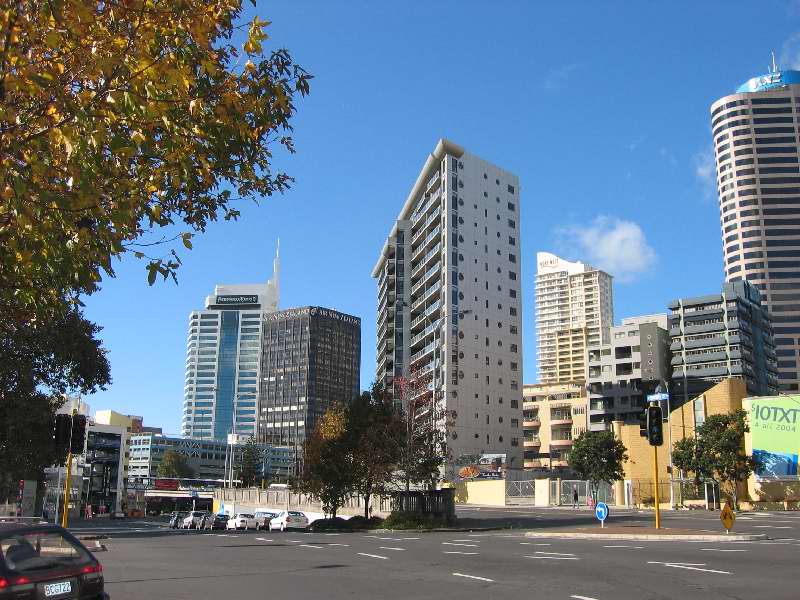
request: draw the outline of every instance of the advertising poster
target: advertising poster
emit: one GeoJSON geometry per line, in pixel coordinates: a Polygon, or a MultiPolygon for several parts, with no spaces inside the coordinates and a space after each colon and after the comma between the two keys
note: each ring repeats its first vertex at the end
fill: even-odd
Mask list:
{"type": "Polygon", "coordinates": [[[753,455],[760,463],[756,475],[761,478],[777,478],[796,477],[798,473],[798,457],[800,453],[800,396],[779,396],[775,397],[750,398],[749,415],[750,434],[752,441],[753,455]]]}

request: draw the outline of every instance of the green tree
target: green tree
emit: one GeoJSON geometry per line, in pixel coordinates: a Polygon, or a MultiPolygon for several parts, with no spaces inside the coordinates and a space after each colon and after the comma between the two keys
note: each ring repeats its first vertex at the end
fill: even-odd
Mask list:
{"type": "Polygon", "coordinates": [[[611,431],[585,431],[574,440],[568,459],[569,466],[583,479],[588,480],[595,498],[599,482],[605,482],[609,484],[624,478],[623,464],[628,458],[625,446],[620,440],[616,439],[611,431]]]}
{"type": "Polygon", "coordinates": [[[335,518],[340,507],[353,490],[355,477],[353,463],[352,445],[347,433],[347,418],[345,409],[339,406],[333,406],[326,412],[304,444],[303,470],[296,483],[297,489],[319,499],[325,513],[335,518]]]}
{"type": "Polygon", "coordinates": [[[96,291],[103,276],[114,276],[113,260],[127,253],[146,261],[149,281],[174,276],[180,262],[176,247],[191,249],[191,238],[219,218],[234,219],[240,215],[234,204],[237,199],[258,199],[286,189],[293,180],[273,165],[275,151],[295,152],[291,134],[296,98],[308,94],[310,76],[293,61],[287,49],[263,50],[269,23],[259,18],[243,22],[241,0],[183,0],[179,2],[60,0],[49,2],[6,2],[0,14],[0,314],[20,323],[59,308],[64,300],[96,291]]]}
{"type": "Polygon", "coordinates": [[[405,424],[401,416],[395,408],[391,395],[383,388],[375,384],[369,392],[365,392],[347,407],[347,431],[352,452],[353,470],[353,489],[364,499],[364,517],[370,518],[370,501],[373,494],[384,490],[390,481],[401,459],[405,442],[405,424]]]}
{"type": "Polygon", "coordinates": [[[194,469],[189,465],[185,456],[172,449],[170,449],[165,452],[157,469],[157,476],[167,478],[194,478],[194,469]]]}
{"type": "Polygon", "coordinates": [[[47,321],[33,321],[0,330],[0,497],[6,497],[21,479],[42,479],[44,468],[63,461],[64,457],[59,455],[52,441],[51,424],[56,410],[64,405],[64,394],[87,394],[104,388],[110,381],[109,364],[105,352],[96,336],[101,328],[86,320],[78,309],[72,308],[47,321]]]}
{"type": "Polygon", "coordinates": [[[684,438],[675,444],[673,452],[673,465],[687,473],[692,473],[698,483],[708,480],[718,483],[723,491],[727,492],[733,501],[734,508],[738,510],[738,498],[737,483],[748,479],[757,467],[756,458],[746,455],[744,442],[745,434],[750,431],[747,422],[747,414],[743,409],[730,414],[718,414],[708,416],[703,424],[697,428],[695,437],[684,438]]]}
{"type": "Polygon", "coordinates": [[[239,477],[244,487],[249,487],[255,485],[261,472],[263,464],[263,454],[253,437],[250,437],[241,452],[239,464],[239,477]]]}

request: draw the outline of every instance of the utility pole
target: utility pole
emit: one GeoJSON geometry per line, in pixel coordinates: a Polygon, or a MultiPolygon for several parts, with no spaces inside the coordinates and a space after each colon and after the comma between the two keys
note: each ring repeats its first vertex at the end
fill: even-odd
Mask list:
{"type": "Polygon", "coordinates": [[[61,526],[66,529],[68,525],[68,513],[69,509],[72,463],[72,439],[74,418],[77,414],[77,409],[73,409],[71,417],[69,448],[67,459],[64,495],[64,502],[61,526]]]}
{"type": "Polygon", "coordinates": [[[659,479],[658,458],[657,454],[659,446],[663,445],[663,421],[661,405],[657,402],[653,402],[648,406],[646,415],[647,437],[650,444],[653,448],[653,461],[654,469],[653,473],[655,516],[655,528],[660,530],[660,516],[659,493],[658,487],[659,483],[659,479]]]}

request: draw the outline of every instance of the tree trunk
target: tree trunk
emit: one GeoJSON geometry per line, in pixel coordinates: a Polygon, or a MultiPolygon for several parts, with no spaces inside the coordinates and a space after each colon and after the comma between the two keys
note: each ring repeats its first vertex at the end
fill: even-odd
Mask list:
{"type": "Polygon", "coordinates": [[[369,519],[370,505],[370,500],[371,494],[367,492],[364,496],[364,515],[365,519],[369,519]]]}

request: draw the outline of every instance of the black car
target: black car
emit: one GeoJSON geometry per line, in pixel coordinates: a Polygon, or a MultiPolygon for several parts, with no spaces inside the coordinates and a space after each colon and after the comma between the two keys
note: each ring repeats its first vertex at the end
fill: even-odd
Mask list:
{"type": "Polygon", "coordinates": [[[201,522],[201,528],[206,530],[221,529],[226,529],[228,520],[228,515],[221,515],[217,514],[213,515],[209,514],[204,517],[201,522]]]}
{"type": "Polygon", "coordinates": [[[105,593],[102,566],[86,547],[65,529],[52,524],[25,524],[17,522],[0,522],[0,598],[12,598],[22,600],[47,599],[106,600],[110,597],[105,593]]]}

